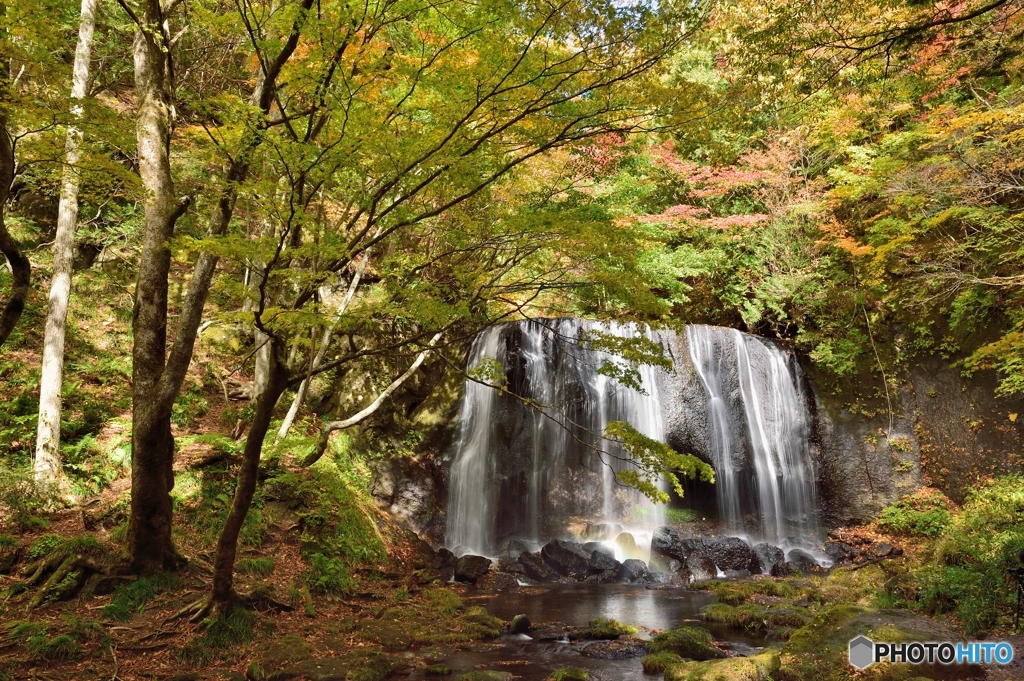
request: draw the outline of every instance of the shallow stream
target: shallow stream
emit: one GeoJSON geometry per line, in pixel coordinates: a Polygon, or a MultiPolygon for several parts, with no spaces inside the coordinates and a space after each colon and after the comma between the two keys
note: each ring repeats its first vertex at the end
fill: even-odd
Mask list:
{"type": "MultiPolygon", "coordinates": [[[[638,638],[649,639],[653,631],[688,624],[707,628],[725,648],[741,655],[753,654],[766,644],[765,639],[719,625],[703,623],[699,617],[700,609],[716,600],[713,594],[676,588],[668,589],[648,589],[643,586],[623,584],[555,584],[535,587],[525,587],[511,593],[479,594],[468,593],[462,598],[465,602],[484,606],[491,614],[509,622],[516,614],[526,614],[533,624],[564,624],[584,628],[592,618],[606,617],[639,627],[638,638]]],[[[644,675],[640,656],[629,659],[597,659],[584,655],[585,648],[600,642],[591,641],[541,640],[537,631],[534,638],[523,636],[503,636],[492,642],[478,644],[470,650],[460,650],[444,660],[444,665],[452,669],[455,676],[476,669],[507,670],[527,681],[541,681],[558,667],[583,667],[598,681],[633,681],[658,679],[661,675],[644,675]]],[[[427,678],[421,669],[408,678],[427,678]]]]}

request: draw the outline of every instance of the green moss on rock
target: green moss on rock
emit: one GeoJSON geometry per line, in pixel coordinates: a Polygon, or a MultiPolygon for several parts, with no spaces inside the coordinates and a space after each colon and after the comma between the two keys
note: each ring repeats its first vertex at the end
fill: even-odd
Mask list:
{"type": "Polygon", "coordinates": [[[779,652],[769,649],[757,655],[748,657],[737,657],[720,660],[697,662],[683,662],[670,665],[665,669],[664,681],[772,681],[780,667],[779,652]]]}
{"type": "Polygon", "coordinates": [[[711,645],[713,638],[710,633],[703,629],[692,627],[681,627],[656,635],[647,646],[648,652],[652,654],[664,652],[674,653],[684,659],[701,661],[724,658],[726,653],[711,645]]]}

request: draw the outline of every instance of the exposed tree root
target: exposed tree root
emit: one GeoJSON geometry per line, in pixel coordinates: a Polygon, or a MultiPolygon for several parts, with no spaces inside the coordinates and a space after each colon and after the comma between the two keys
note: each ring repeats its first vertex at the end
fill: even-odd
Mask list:
{"type": "Polygon", "coordinates": [[[176,619],[187,617],[190,622],[201,622],[211,618],[226,616],[231,609],[236,606],[248,608],[278,611],[291,611],[295,609],[290,605],[277,600],[263,592],[240,593],[233,591],[228,600],[216,600],[211,597],[195,601],[187,605],[166,619],[164,625],[176,619]]]}

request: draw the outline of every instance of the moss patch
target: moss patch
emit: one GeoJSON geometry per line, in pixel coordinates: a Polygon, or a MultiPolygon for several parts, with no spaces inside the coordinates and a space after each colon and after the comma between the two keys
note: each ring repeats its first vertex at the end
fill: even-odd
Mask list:
{"type": "MultiPolygon", "coordinates": [[[[827,607],[807,625],[794,633],[784,647],[781,656],[781,669],[774,681],[845,681],[849,678],[848,645],[850,640],[862,634],[876,640],[897,642],[915,640],[957,640],[956,634],[945,624],[902,610],[879,610],[851,605],[827,607]]],[[[859,674],[857,679],[867,681],[895,681],[922,676],[929,678],[961,678],[966,672],[961,668],[944,668],[939,665],[886,665],[873,666],[859,674]]]]}
{"type": "Polygon", "coordinates": [[[780,667],[779,652],[772,650],[767,650],[755,656],[734,658],[722,660],[698,662],[683,662],[670,665],[665,669],[664,681],[771,681],[780,667]]]}
{"type": "Polygon", "coordinates": [[[712,645],[713,638],[710,633],[703,629],[692,627],[680,627],[660,634],[653,638],[647,647],[649,653],[653,654],[665,652],[673,653],[684,659],[697,660],[699,661],[724,658],[725,653],[712,645]]]}

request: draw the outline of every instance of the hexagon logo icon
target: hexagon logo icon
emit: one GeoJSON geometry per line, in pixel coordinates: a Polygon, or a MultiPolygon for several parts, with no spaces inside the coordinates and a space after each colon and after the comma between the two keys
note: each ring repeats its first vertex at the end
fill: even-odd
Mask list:
{"type": "Polygon", "coordinates": [[[862,635],[852,639],[849,643],[849,664],[861,671],[874,663],[874,644],[872,640],[862,635]]]}

